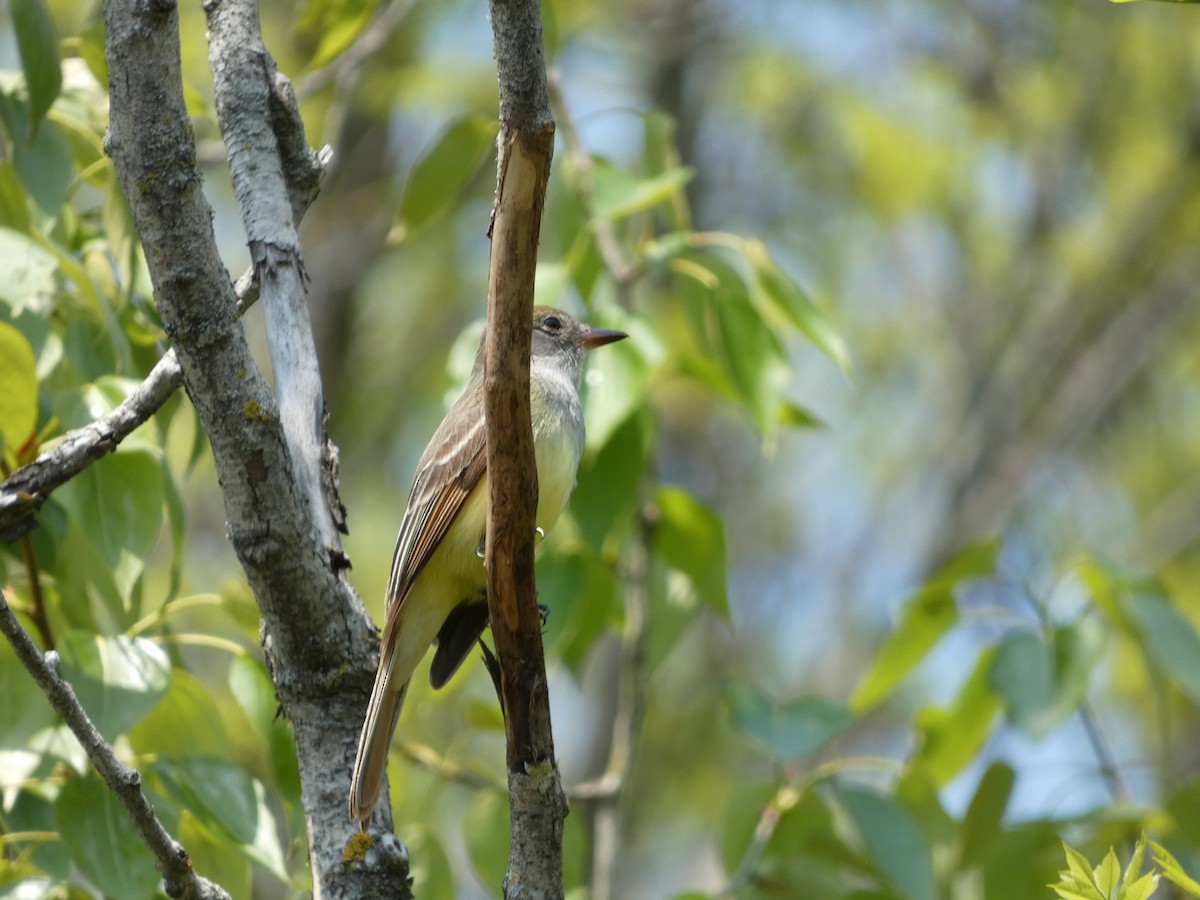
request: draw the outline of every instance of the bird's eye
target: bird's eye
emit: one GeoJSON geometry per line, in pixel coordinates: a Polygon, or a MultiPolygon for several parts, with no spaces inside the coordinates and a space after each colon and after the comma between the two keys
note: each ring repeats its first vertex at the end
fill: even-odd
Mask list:
{"type": "Polygon", "coordinates": [[[543,328],[549,333],[556,334],[562,330],[562,322],[557,316],[548,316],[543,321],[543,328]]]}

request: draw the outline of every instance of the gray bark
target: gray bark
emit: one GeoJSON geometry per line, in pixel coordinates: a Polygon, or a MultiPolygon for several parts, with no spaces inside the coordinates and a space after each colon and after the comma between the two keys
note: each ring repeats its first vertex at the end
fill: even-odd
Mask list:
{"type": "MultiPolygon", "coordinates": [[[[210,440],[225,502],[229,536],[261,608],[264,649],[283,712],[295,727],[315,896],[326,898],[406,896],[407,865],[397,843],[379,842],[364,853],[348,842],[356,833],[343,813],[357,734],[374,674],[375,630],[359,599],[344,581],[343,560],[331,552],[327,525],[314,523],[311,488],[299,485],[278,407],[249,350],[239,323],[232,285],[218,255],[196,161],[194,141],[182,95],[177,12],[170,0],[130,3],[107,0],[105,10],[111,98],[110,130],[106,142],[141,236],[159,310],[179,360],[188,391],[210,440]]],[[[261,98],[272,93],[273,69],[232,75],[226,86],[234,103],[251,102],[262,112],[261,98]]],[[[269,107],[262,127],[274,135],[277,165],[286,165],[303,139],[292,120],[269,107]]],[[[255,215],[251,242],[274,236],[279,216],[291,219],[285,183],[276,181],[262,221],[255,215]]],[[[384,805],[374,824],[390,830],[390,813],[384,805]]],[[[301,327],[302,311],[286,318],[283,328],[301,327]]]]}

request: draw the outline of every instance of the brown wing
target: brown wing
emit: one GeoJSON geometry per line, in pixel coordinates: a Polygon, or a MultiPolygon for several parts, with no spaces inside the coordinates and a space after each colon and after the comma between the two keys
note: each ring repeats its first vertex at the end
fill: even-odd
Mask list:
{"type": "MultiPolygon", "coordinates": [[[[402,606],[417,577],[447,534],[465,503],[486,469],[486,440],[481,391],[469,391],[460,398],[435,432],[420,460],[397,540],[387,595],[387,613],[388,625],[394,620],[396,611],[402,606]]],[[[389,650],[391,629],[385,626],[383,653],[389,650]]]]}

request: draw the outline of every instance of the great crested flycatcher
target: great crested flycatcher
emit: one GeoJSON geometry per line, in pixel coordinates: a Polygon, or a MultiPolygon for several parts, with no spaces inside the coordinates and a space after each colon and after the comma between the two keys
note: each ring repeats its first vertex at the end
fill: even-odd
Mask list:
{"type": "MultiPolygon", "coordinates": [[[[436,430],[419,461],[397,540],[387,594],[380,662],[360,738],[349,797],[349,816],[365,829],[385,772],[389,746],[412,674],[433,641],[437,646],[429,673],[434,689],[443,686],[464,660],[487,625],[486,571],[478,552],[485,539],[488,499],[484,410],[484,349],[481,341],[467,387],[436,430]]],[[[556,309],[540,306],[533,309],[530,384],[531,415],[538,480],[537,526],[547,532],[562,513],[573,487],[586,436],[579,392],[585,351],[628,337],[624,332],[591,327],[556,309]]]]}

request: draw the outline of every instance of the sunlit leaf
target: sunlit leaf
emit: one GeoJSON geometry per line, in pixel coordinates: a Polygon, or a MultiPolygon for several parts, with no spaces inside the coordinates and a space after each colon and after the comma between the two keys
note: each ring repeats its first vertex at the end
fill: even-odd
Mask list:
{"type": "Polygon", "coordinates": [[[25,234],[6,228],[0,228],[0,298],[10,306],[14,315],[18,314],[33,300],[50,295],[53,285],[53,275],[57,267],[55,257],[25,234]]]}
{"type": "Polygon", "coordinates": [[[726,555],[723,523],[716,514],[682,489],[674,487],[661,487],[655,500],[660,516],[654,530],[654,550],[667,564],[685,573],[695,586],[701,597],[722,616],[728,616],[726,585],[726,555]]]}
{"type": "Polygon", "coordinates": [[[466,184],[476,175],[483,163],[493,152],[498,125],[494,120],[474,115],[469,115],[454,121],[441,136],[435,144],[413,167],[406,186],[400,210],[400,217],[407,231],[413,234],[449,206],[466,184]]]}
{"type": "Polygon", "coordinates": [[[194,870],[200,875],[213,881],[229,891],[231,896],[252,896],[252,872],[250,862],[243,854],[231,851],[231,845],[228,839],[215,833],[203,825],[200,819],[189,810],[181,810],[177,837],[187,849],[194,870]]]}
{"type": "Polygon", "coordinates": [[[79,700],[102,735],[111,742],[145,716],[166,694],[170,679],[170,667],[166,655],[158,645],[144,638],[110,637],[72,630],[60,636],[57,643],[63,676],[70,681],[79,700]]]}
{"type": "Polygon", "coordinates": [[[851,699],[851,709],[860,713],[872,707],[886,698],[959,619],[954,593],[959,583],[993,572],[999,544],[993,539],[966,546],[950,559],[930,581],[905,602],[900,615],[900,621],[876,655],[874,663],[860,679],[851,699]]]}
{"type": "Polygon", "coordinates": [[[0,455],[6,448],[16,452],[33,434],[36,424],[38,408],[38,384],[34,354],[29,342],[20,331],[6,323],[0,321],[0,455]]]}
{"type": "Polygon", "coordinates": [[[1162,871],[1163,876],[1192,897],[1200,897],[1200,884],[1186,872],[1175,857],[1161,844],[1151,840],[1149,843],[1153,851],[1154,862],[1162,871]]]}
{"type": "Polygon", "coordinates": [[[781,269],[760,241],[744,241],[744,252],[753,269],[754,284],[757,294],[767,306],[776,312],[778,318],[791,324],[807,337],[812,344],[834,361],[843,372],[849,373],[852,365],[845,341],[811,299],[789,275],[781,269]]]}
{"type": "Polygon", "coordinates": [[[978,656],[973,671],[948,707],[922,709],[917,713],[916,724],[922,741],[916,756],[935,783],[943,786],[974,759],[986,741],[1000,707],[1000,701],[991,687],[989,678],[993,657],[992,651],[986,650],[978,656]]]}
{"type": "Polygon", "coordinates": [[[163,481],[161,460],[146,451],[121,451],[98,460],[60,489],[59,495],[75,521],[108,566],[123,601],[127,604],[134,584],[143,571],[146,557],[157,540],[163,517],[163,481]]]}
{"type": "Polygon", "coordinates": [[[613,165],[605,160],[598,159],[593,162],[593,210],[598,219],[619,220],[653,208],[675,196],[692,177],[693,173],[689,168],[681,167],[647,178],[640,178],[613,165]]]}
{"type": "Polygon", "coordinates": [[[634,413],[613,431],[598,453],[580,468],[577,485],[571,499],[571,514],[592,546],[600,550],[619,518],[633,512],[638,499],[638,486],[644,474],[649,440],[643,415],[634,413]]]}
{"type": "Polygon", "coordinates": [[[195,675],[183,669],[173,668],[170,673],[170,684],[164,696],[140,721],[129,729],[128,735],[131,746],[139,753],[178,756],[201,753],[217,755],[228,751],[229,740],[221,721],[219,710],[209,691],[195,675]]]}

